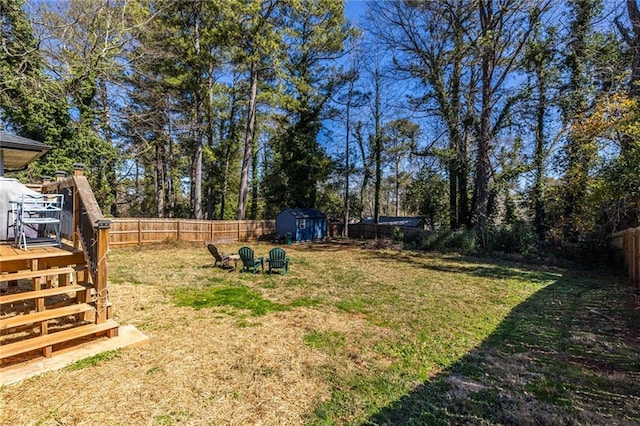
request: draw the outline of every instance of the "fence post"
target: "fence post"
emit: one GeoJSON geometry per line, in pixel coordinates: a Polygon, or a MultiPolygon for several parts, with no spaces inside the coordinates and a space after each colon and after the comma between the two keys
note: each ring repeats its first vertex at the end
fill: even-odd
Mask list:
{"type": "Polygon", "coordinates": [[[141,246],[142,244],[142,234],[141,225],[141,221],[139,218],[137,222],[138,240],[138,246],[141,246]]]}
{"type": "Polygon", "coordinates": [[[240,228],[241,224],[241,221],[237,221],[237,241],[240,242],[241,240],[241,232],[240,228]]]}
{"type": "Polygon", "coordinates": [[[181,236],[180,235],[180,223],[181,223],[179,219],[177,221],[177,235],[176,240],[179,241],[180,241],[181,236]]]}

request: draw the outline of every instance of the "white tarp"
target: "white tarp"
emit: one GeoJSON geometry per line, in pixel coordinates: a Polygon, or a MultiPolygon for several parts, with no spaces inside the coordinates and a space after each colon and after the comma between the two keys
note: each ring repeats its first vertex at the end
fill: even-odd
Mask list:
{"type": "Polygon", "coordinates": [[[0,177],[0,241],[5,241],[8,237],[14,240],[13,218],[11,214],[12,209],[11,200],[19,200],[23,194],[38,195],[38,192],[32,190],[27,187],[16,179],[0,177]]]}

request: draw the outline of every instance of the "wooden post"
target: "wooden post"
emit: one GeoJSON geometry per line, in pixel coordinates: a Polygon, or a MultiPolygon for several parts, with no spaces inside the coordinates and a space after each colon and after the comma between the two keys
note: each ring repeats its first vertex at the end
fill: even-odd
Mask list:
{"type": "Polygon", "coordinates": [[[237,241],[240,242],[241,240],[241,232],[240,228],[241,224],[241,221],[237,221],[237,241]]]}
{"type": "Polygon", "coordinates": [[[74,169],[73,176],[83,176],[84,164],[80,163],[74,163],[73,166],[74,169]]]}
{"type": "Polygon", "coordinates": [[[180,221],[178,218],[177,223],[177,238],[176,236],[177,241],[179,241],[181,236],[180,233],[180,221]]]}
{"type": "Polygon", "coordinates": [[[94,284],[97,295],[96,308],[97,312],[96,323],[99,324],[104,323],[107,319],[107,261],[106,257],[108,249],[108,243],[110,223],[108,220],[100,220],[95,224],[95,228],[97,235],[97,242],[96,253],[97,267],[94,284]]]}
{"type": "Polygon", "coordinates": [[[57,171],[54,173],[55,179],[56,177],[56,182],[58,182],[65,179],[66,176],[66,172],[62,171],[57,171]]]}
{"type": "Polygon", "coordinates": [[[43,186],[48,184],[51,183],[51,177],[49,176],[43,176],[41,177],[42,181],[42,184],[43,186]]]}
{"type": "Polygon", "coordinates": [[[138,246],[141,246],[142,244],[142,234],[141,225],[141,221],[142,220],[138,219],[137,224],[138,242],[138,246]]]}
{"type": "Polygon", "coordinates": [[[72,188],[72,192],[73,196],[72,200],[73,204],[73,226],[72,232],[73,238],[73,246],[75,250],[79,250],[81,245],[80,238],[80,231],[81,209],[81,199],[79,193],[79,191],[74,178],[74,184],[72,188]]]}

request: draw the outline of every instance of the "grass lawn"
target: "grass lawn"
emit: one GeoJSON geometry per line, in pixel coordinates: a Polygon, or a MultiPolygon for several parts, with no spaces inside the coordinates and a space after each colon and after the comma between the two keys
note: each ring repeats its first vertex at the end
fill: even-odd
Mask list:
{"type": "MultiPolygon", "coordinates": [[[[110,296],[116,320],[123,325],[132,323],[152,339],[144,346],[100,355],[67,368],[0,389],[1,424],[142,424],[159,425],[182,424],[316,424],[640,424],[640,298],[622,278],[595,273],[533,266],[503,261],[372,247],[372,243],[339,241],[323,244],[285,246],[292,265],[287,275],[251,274],[212,268],[213,260],[203,245],[168,244],[151,247],[111,250],[109,257],[110,296]]],[[[257,256],[266,256],[271,245],[252,243],[257,256]]],[[[238,252],[239,244],[218,246],[222,252],[238,252]]]]}

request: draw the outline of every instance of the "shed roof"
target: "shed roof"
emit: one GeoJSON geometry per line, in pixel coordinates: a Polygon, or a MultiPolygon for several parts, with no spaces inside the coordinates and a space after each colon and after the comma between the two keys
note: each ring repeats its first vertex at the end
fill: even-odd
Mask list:
{"type": "MultiPolygon", "coordinates": [[[[417,228],[422,226],[422,219],[418,217],[406,217],[384,216],[379,216],[379,224],[384,225],[389,225],[405,227],[413,227],[417,228]]],[[[368,217],[364,219],[363,218],[362,223],[369,224],[374,224],[374,218],[368,217]]]]}
{"type": "Polygon", "coordinates": [[[321,218],[326,219],[326,215],[316,209],[310,208],[288,208],[281,213],[288,213],[297,219],[310,219],[321,218]]]}

